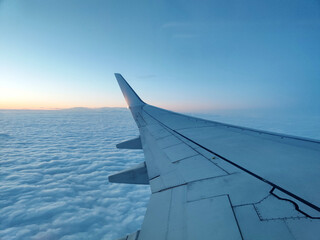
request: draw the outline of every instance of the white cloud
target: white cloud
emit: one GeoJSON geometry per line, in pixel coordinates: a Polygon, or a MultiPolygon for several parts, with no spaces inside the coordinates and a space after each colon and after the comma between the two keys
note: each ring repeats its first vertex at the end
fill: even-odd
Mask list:
{"type": "Polygon", "coordinates": [[[148,186],[141,186],[118,184],[109,184],[108,175],[121,170],[133,164],[143,161],[143,152],[137,151],[116,150],[115,145],[138,134],[137,129],[128,111],[124,109],[103,110],[71,111],[1,111],[1,119],[3,128],[0,133],[1,168],[0,197],[0,239],[115,239],[140,228],[146,208],[150,193],[148,186]]]}
{"type": "MultiPolygon", "coordinates": [[[[128,109],[83,110],[75,111],[0,111],[2,129],[0,133],[0,161],[1,165],[0,180],[0,239],[59,239],[64,240],[77,239],[116,239],[140,229],[142,223],[150,193],[149,187],[123,184],[110,184],[107,176],[144,160],[142,151],[119,150],[114,147],[118,143],[139,135],[128,109]]],[[[250,117],[250,113],[245,116],[219,114],[211,118],[215,120],[267,130],[275,130],[275,126],[280,126],[280,132],[319,138],[319,123],[318,118],[274,118],[250,117]]]]}

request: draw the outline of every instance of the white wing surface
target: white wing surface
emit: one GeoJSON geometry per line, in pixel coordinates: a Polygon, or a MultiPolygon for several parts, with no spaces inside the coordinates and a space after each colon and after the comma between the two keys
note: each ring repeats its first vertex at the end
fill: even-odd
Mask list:
{"type": "Polygon", "coordinates": [[[126,146],[130,149],[144,149],[145,163],[110,177],[111,182],[150,184],[152,194],[141,230],[123,238],[144,240],[151,239],[241,239],[264,240],[289,239],[300,240],[305,239],[316,240],[320,239],[320,142],[318,141],[235,126],[187,116],[151,106],[142,101],[120,74],[115,74],[122,91],[139,129],[140,137],[118,145],[126,146]]]}

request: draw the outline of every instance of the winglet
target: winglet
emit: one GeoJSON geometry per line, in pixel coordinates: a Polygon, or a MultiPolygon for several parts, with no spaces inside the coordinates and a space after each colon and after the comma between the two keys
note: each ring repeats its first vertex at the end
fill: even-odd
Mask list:
{"type": "Polygon", "coordinates": [[[122,76],[121,74],[117,73],[115,73],[115,76],[117,80],[122,92],[129,107],[143,106],[145,104],[135,92],[122,76]]]}

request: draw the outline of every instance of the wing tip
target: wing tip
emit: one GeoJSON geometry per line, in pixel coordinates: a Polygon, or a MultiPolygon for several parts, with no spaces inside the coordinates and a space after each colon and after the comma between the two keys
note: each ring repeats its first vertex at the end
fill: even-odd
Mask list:
{"type": "Polygon", "coordinates": [[[141,99],[127,82],[124,78],[120,73],[114,73],[115,76],[117,80],[121,90],[124,96],[129,107],[140,106],[145,105],[145,102],[141,100],[141,99]]]}

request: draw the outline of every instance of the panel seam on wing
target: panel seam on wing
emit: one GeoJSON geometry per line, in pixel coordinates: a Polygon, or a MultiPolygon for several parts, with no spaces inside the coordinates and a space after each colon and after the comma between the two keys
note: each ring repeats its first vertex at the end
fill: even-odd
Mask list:
{"type": "Polygon", "coordinates": [[[216,153],[209,149],[208,149],[180,133],[173,129],[172,129],[154,117],[143,109],[144,112],[158,122],[163,126],[177,134],[191,142],[208,151],[229,163],[234,166],[249,174],[262,181],[268,184],[286,194],[290,196],[312,208],[320,212],[320,207],[317,206],[302,198],[273,183],[256,174],[245,168],[235,163],[216,153]]]}

